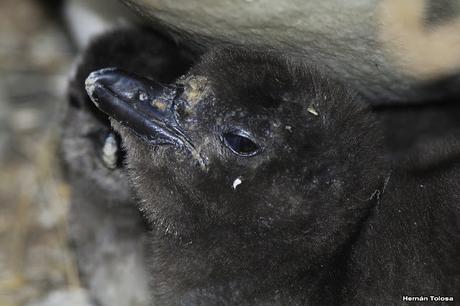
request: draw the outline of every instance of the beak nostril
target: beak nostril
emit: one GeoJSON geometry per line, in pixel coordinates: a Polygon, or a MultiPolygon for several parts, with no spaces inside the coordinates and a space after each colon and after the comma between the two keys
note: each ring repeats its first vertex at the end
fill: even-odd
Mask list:
{"type": "Polygon", "coordinates": [[[145,92],[141,91],[140,90],[139,96],[139,100],[143,102],[147,101],[149,97],[145,92]]]}

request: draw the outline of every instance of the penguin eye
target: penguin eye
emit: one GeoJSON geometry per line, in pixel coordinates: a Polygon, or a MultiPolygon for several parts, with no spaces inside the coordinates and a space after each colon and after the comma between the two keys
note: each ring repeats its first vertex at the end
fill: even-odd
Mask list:
{"type": "Polygon", "coordinates": [[[238,131],[234,131],[232,132],[225,132],[222,136],[224,144],[233,152],[238,155],[245,156],[252,156],[259,152],[259,146],[253,141],[245,135],[238,131]]]}

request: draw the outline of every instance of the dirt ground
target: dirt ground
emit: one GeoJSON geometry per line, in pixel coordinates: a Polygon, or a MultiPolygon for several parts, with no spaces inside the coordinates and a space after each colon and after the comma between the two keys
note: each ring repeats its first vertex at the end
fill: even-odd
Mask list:
{"type": "Polygon", "coordinates": [[[66,84],[74,54],[61,26],[53,20],[41,6],[39,1],[27,0],[0,0],[0,306],[33,305],[83,305],[87,302],[84,291],[80,290],[78,276],[71,251],[68,245],[66,230],[66,217],[68,205],[69,189],[62,181],[59,171],[59,163],[56,153],[56,141],[59,134],[58,124],[65,99],[64,95],[66,84]]]}

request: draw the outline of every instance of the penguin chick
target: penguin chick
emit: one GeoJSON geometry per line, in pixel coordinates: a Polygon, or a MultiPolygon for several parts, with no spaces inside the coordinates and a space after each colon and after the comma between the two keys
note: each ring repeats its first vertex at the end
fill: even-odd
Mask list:
{"type": "Polygon", "coordinates": [[[91,295],[97,305],[123,306],[128,305],[148,305],[150,298],[144,252],[146,236],[148,229],[136,206],[123,167],[124,153],[122,149],[119,136],[111,127],[107,116],[98,110],[87,96],[84,84],[86,76],[92,71],[108,66],[118,66],[128,70],[132,70],[163,82],[170,82],[189,68],[188,62],[175,45],[163,37],[148,30],[132,29],[118,29],[95,39],[81,57],[78,64],[76,73],[69,86],[69,104],[66,111],[66,116],[62,123],[63,128],[61,148],[68,179],[72,188],[70,212],[70,236],[75,248],[77,262],[84,285],[88,287],[91,295]]]}
{"type": "Polygon", "coordinates": [[[354,93],[340,82],[327,78],[315,69],[276,56],[236,49],[214,51],[207,55],[185,75],[172,84],[163,84],[112,67],[91,73],[86,82],[87,91],[95,105],[110,117],[114,129],[121,135],[131,182],[139,199],[140,208],[152,228],[150,259],[151,263],[152,293],[158,305],[191,304],[196,305],[250,305],[259,304],[282,305],[325,305],[338,303],[343,279],[348,247],[358,235],[361,224],[377,201],[388,172],[381,156],[383,142],[375,119],[354,93]]]}

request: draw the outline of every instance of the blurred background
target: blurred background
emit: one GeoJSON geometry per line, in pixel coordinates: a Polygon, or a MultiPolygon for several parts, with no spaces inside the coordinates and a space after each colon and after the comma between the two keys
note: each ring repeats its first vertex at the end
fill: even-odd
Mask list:
{"type": "Polygon", "coordinates": [[[67,215],[70,191],[62,177],[57,146],[60,133],[59,126],[65,108],[67,83],[77,54],[88,42],[91,37],[118,22],[123,24],[130,13],[115,0],[93,1],[80,0],[60,1],[32,0],[0,0],[0,306],[25,305],[29,306],[90,305],[85,292],[81,287],[72,252],[67,239],[67,215]],[[79,24],[83,24],[82,31],[74,31],[79,24]]]}
{"type": "Polygon", "coordinates": [[[71,299],[84,300],[84,294],[78,290],[79,282],[71,252],[67,244],[66,233],[66,214],[68,206],[69,189],[61,180],[58,158],[55,152],[59,132],[58,124],[65,99],[65,88],[72,61],[76,50],[67,38],[65,31],[57,18],[50,18],[50,14],[54,14],[52,7],[42,2],[30,0],[1,0],[0,5],[0,306],[25,305],[39,305],[43,301],[59,300],[59,296],[65,295],[70,305],[74,305],[71,299]]]}

